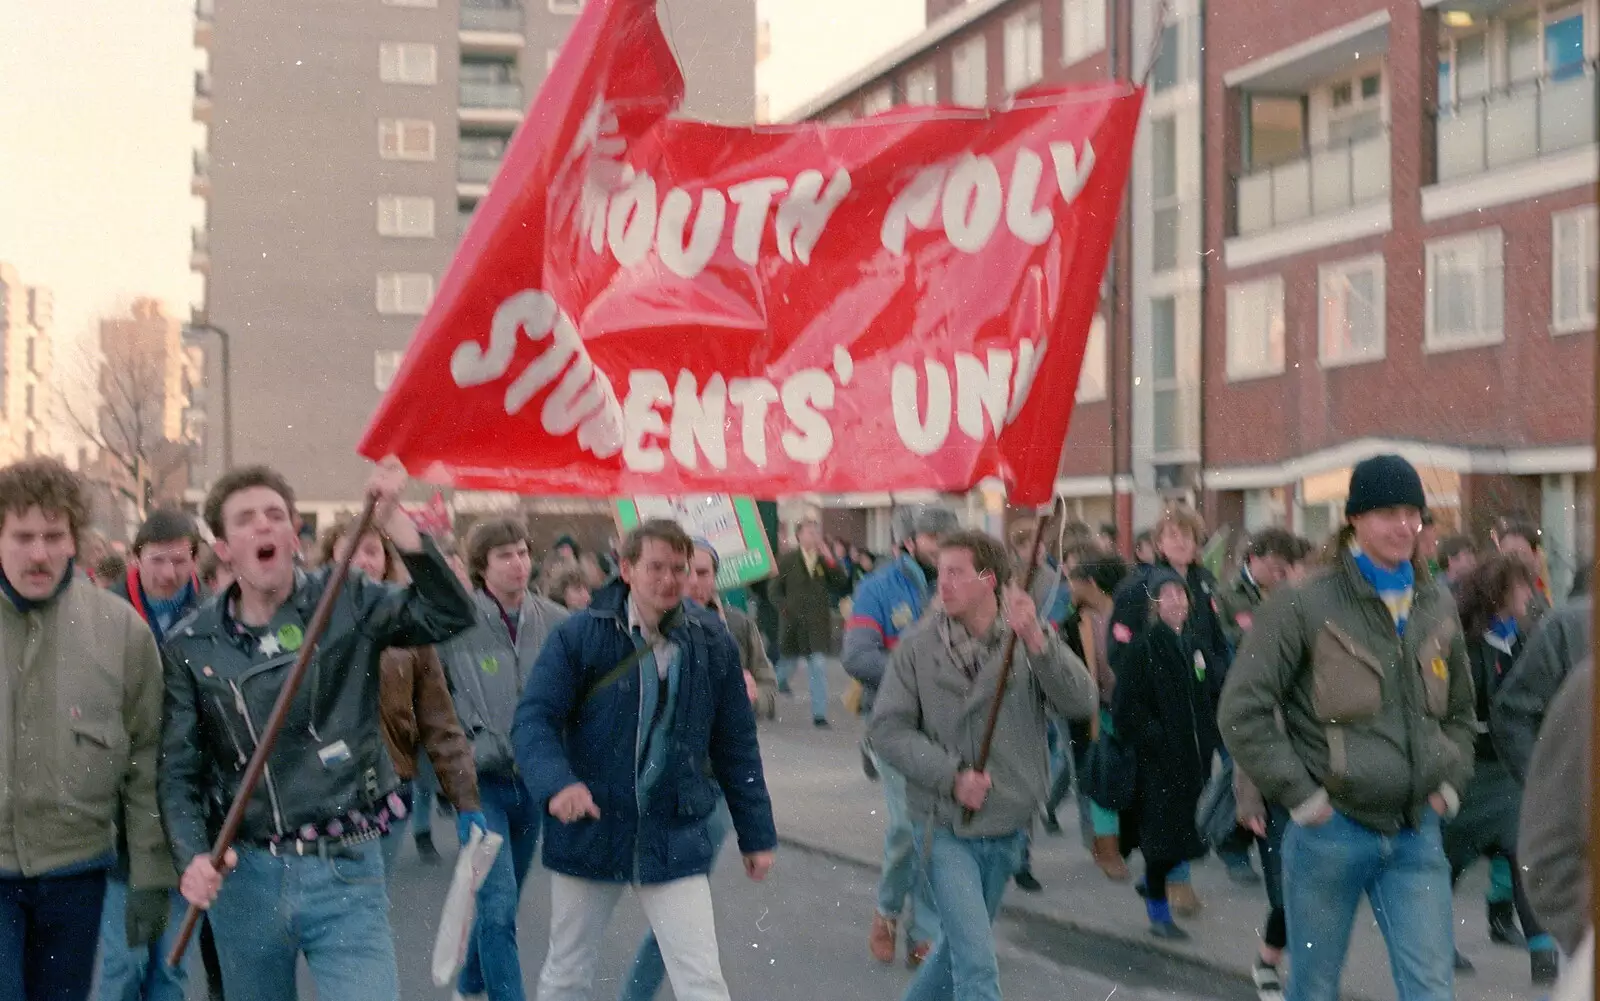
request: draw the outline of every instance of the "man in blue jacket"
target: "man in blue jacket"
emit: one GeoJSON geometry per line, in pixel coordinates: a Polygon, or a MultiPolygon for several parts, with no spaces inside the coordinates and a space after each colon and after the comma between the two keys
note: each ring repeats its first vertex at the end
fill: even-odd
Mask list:
{"type": "MultiPolygon", "coordinates": [[[[955,514],[940,507],[898,510],[894,530],[901,550],[896,559],[862,581],[855,594],[841,656],[847,672],[863,685],[862,713],[869,714],[892,652],[903,632],[921,618],[929,603],[942,539],[961,528],[955,514]]],[[[869,776],[875,773],[883,777],[888,819],[877,906],[869,933],[869,951],[880,963],[894,962],[898,921],[908,896],[913,896],[907,939],[907,964],[915,969],[929,953],[940,929],[927,878],[917,878],[914,828],[910,818],[904,777],[868,752],[869,776]]]]}
{"type": "Polygon", "coordinates": [[[539,1001],[591,1001],[600,945],[612,912],[623,891],[632,886],[657,937],[675,996],[682,1001],[729,1001],[729,992],[721,973],[708,877],[715,850],[707,829],[721,786],[750,879],[764,880],[773,863],[776,835],[757,742],[756,725],[734,640],[714,613],[682,601],[693,543],[675,522],[651,519],[629,534],[621,551],[621,580],[596,593],[589,608],[570,617],[550,636],[528,680],[512,732],[517,761],[529,792],[548,811],[543,862],[552,875],[551,936],[538,990],[539,1001]]]}

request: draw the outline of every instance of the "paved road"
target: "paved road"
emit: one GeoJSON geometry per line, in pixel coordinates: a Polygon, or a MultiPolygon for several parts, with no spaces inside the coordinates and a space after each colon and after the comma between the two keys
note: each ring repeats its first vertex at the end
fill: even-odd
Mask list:
{"type": "MultiPolygon", "coordinates": [[[[763,885],[749,882],[738,865],[725,865],[713,876],[724,971],[737,1001],[833,1001],[839,999],[897,1001],[911,977],[903,965],[881,967],[866,954],[862,916],[871,912],[875,874],[858,866],[794,848],[783,848],[775,871],[763,885]]],[[[1003,990],[1008,1001],[1100,1001],[1114,997],[1134,1001],[1252,1001],[1253,993],[1237,980],[1136,948],[1118,949],[1054,926],[1005,918],[999,928],[1003,990]]],[[[444,865],[424,866],[407,846],[393,874],[393,920],[404,1001],[448,999],[451,991],[432,987],[429,964],[440,907],[448,885],[451,849],[444,865]]],[[[637,903],[628,898],[619,908],[603,950],[596,1001],[613,1001],[646,923],[637,903]]],[[[519,931],[528,997],[532,1000],[548,932],[548,877],[536,866],[524,895],[519,931]]],[[[314,992],[302,969],[301,997],[310,1001],[314,992]]],[[[203,989],[192,982],[189,998],[204,1001],[203,989]]],[[[454,842],[442,824],[438,834],[454,842]]]]}
{"type": "MultiPolygon", "coordinates": [[[[866,955],[862,915],[870,914],[875,875],[856,866],[786,847],[771,877],[764,884],[752,884],[734,864],[724,866],[713,876],[724,969],[735,999],[814,1001],[821,999],[898,999],[911,975],[901,965],[883,968],[866,955]]],[[[1254,996],[1238,982],[1180,963],[1161,961],[1138,949],[1120,955],[1056,929],[1025,926],[1007,920],[1001,927],[1002,984],[1008,1001],[1057,1001],[1064,996],[1092,1001],[1108,998],[1215,998],[1221,1001],[1246,1001],[1254,996]]],[[[408,850],[396,867],[393,918],[406,1000],[447,998],[450,992],[433,988],[427,974],[438,909],[447,885],[448,868],[423,866],[408,850]]],[[[630,898],[619,909],[604,947],[597,1001],[615,999],[634,948],[646,925],[640,908],[630,898]]],[[[536,867],[524,896],[519,931],[527,987],[532,998],[548,930],[548,878],[536,867]]]]}

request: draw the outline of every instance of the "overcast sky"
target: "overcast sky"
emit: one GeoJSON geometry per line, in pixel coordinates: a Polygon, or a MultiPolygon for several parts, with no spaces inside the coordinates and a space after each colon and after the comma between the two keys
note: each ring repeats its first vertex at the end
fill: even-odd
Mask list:
{"type": "MultiPolygon", "coordinates": [[[[197,127],[190,116],[195,53],[192,43],[193,0],[83,0],[71,4],[42,0],[0,0],[0,259],[16,265],[25,283],[49,286],[55,294],[59,366],[83,366],[93,352],[93,321],[138,296],[153,296],[186,320],[195,280],[189,272],[190,230],[199,213],[188,189],[197,127]]],[[[922,28],[924,0],[757,0],[761,15],[771,22],[773,54],[757,73],[778,116],[922,28]]]]}

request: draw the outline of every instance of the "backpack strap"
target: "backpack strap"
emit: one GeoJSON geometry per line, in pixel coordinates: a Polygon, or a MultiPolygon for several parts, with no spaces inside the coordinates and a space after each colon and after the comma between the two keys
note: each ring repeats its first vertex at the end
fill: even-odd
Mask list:
{"type": "MultiPolygon", "coordinates": [[[[582,708],[607,689],[619,681],[628,674],[648,655],[653,652],[653,646],[646,644],[633,650],[613,668],[585,688],[576,703],[578,707],[582,708]]],[[[678,605],[662,618],[660,631],[664,634],[678,626],[683,620],[682,606],[678,605]]]]}

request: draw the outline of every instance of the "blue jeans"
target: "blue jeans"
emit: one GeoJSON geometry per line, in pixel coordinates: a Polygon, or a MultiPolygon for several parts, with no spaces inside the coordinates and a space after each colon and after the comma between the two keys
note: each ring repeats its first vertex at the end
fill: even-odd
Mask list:
{"type": "Polygon", "coordinates": [[[399,1001],[399,987],[381,847],[374,842],[343,849],[326,849],[319,854],[275,856],[263,848],[240,846],[238,868],[227,877],[209,915],[217,942],[228,1001],[283,1001],[297,997],[296,960],[304,955],[320,1001],[399,1001]]]}
{"type": "Polygon", "coordinates": [[[141,948],[132,948],[127,945],[126,916],[128,886],[124,878],[108,878],[100,926],[100,945],[101,955],[99,1001],[184,1001],[188,976],[188,959],[194,950],[186,952],[184,964],[174,970],[166,962],[186,914],[187,904],[178,892],[171,892],[167,929],[157,943],[141,948]]]}
{"type": "Polygon", "coordinates": [[[466,996],[485,994],[493,1001],[524,1001],[525,996],[516,935],[516,920],[522,889],[537,850],[542,820],[538,807],[519,779],[479,776],[479,786],[483,812],[491,830],[506,840],[479,890],[475,921],[466,961],[458,980],[458,992],[466,996]]]}
{"type": "Polygon", "coordinates": [[[943,929],[942,936],[903,995],[903,1001],[1000,1001],[999,971],[992,926],[1007,884],[1020,865],[1026,831],[990,838],[960,838],[947,826],[933,831],[930,878],[943,929]]]}
{"type": "Polygon", "coordinates": [[[437,777],[427,753],[418,753],[417,758],[417,774],[412,783],[414,802],[410,820],[411,831],[414,837],[431,836],[432,826],[432,814],[437,792],[437,777]]]}
{"type": "Polygon", "coordinates": [[[78,875],[30,877],[0,875],[0,1001],[85,1001],[91,988],[107,872],[99,869],[78,875]]]}
{"type": "MultiPolygon", "coordinates": [[[[636,954],[631,970],[624,984],[618,1001],[651,1001],[659,992],[666,978],[666,968],[659,944],[653,931],[647,931],[636,954]]],[[[717,808],[706,821],[708,837],[712,844],[715,857],[732,830],[732,819],[725,800],[720,799],[717,808]]]]}
{"type": "Polygon", "coordinates": [[[913,943],[932,943],[939,937],[939,917],[927,879],[921,877],[921,845],[910,817],[905,777],[873,754],[885,795],[887,811],[883,865],[878,888],[878,912],[886,918],[897,919],[905,907],[909,895],[912,899],[908,930],[909,941],[913,943]]]}
{"type": "Polygon", "coordinates": [[[814,653],[803,657],[785,657],[780,659],[775,669],[779,684],[786,686],[795,673],[798,665],[803,661],[807,671],[809,692],[813,719],[826,719],[828,710],[827,673],[827,656],[822,653],[814,653]]]}
{"type": "Polygon", "coordinates": [[[1429,809],[1420,827],[1386,836],[1335,813],[1329,821],[1313,828],[1290,824],[1283,843],[1283,881],[1291,971],[1286,990],[1286,1001],[1336,1001],[1359,900],[1365,892],[1388,948],[1398,1001],[1451,1001],[1453,997],[1453,952],[1450,871],[1443,848],[1440,819],[1429,809]]]}

